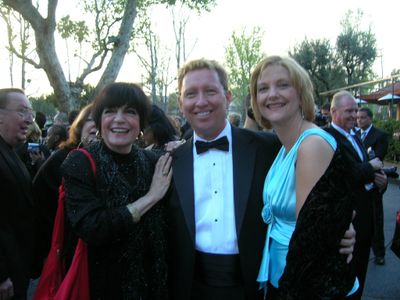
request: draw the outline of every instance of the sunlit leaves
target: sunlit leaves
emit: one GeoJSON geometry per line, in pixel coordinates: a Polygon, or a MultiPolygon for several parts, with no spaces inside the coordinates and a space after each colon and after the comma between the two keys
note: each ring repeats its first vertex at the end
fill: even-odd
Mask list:
{"type": "Polygon", "coordinates": [[[86,25],[84,21],[73,21],[71,20],[69,15],[66,16],[61,18],[57,25],[57,29],[63,39],[72,38],[77,42],[80,43],[87,37],[89,33],[89,29],[87,25],[86,25]]]}
{"type": "Polygon", "coordinates": [[[258,27],[254,27],[248,34],[244,28],[239,32],[233,32],[231,36],[230,43],[225,50],[225,57],[226,63],[229,73],[231,86],[234,93],[234,98],[242,107],[244,104],[244,100],[249,91],[249,83],[251,72],[254,67],[261,59],[263,55],[261,49],[262,45],[263,31],[258,27]]]}
{"type": "Polygon", "coordinates": [[[356,12],[349,11],[341,23],[342,27],[342,31],[339,35],[336,41],[336,50],[339,61],[345,69],[347,76],[347,84],[351,85],[357,83],[371,79],[373,75],[372,67],[377,55],[376,35],[372,32],[370,25],[366,30],[362,30],[362,19],[363,15],[362,11],[359,10],[356,12]]]}

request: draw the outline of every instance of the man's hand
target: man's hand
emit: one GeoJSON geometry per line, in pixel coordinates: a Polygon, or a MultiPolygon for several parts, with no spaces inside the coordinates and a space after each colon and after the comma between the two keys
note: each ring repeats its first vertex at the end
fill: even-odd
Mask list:
{"type": "Polygon", "coordinates": [[[14,294],[13,284],[9,277],[5,281],[0,284],[0,300],[7,300],[13,298],[14,294]]]}
{"type": "MultiPolygon", "coordinates": [[[[352,223],[351,222],[347,231],[346,231],[343,239],[341,240],[340,245],[339,253],[346,255],[347,255],[347,263],[350,263],[352,259],[353,255],[354,247],[356,240],[356,232],[354,228],[352,223]]],[[[353,221],[356,214],[354,210],[353,213],[352,219],[353,221]]]]}
{"type": "Polygon", "coordinates": [[[388,182],[387,175],[382,171],[375,173],[374,184],[378,187],[379,191],[381,191],[387,187],[388,182]]]}
{"type": "Polygon", "coordinates": [[[168,152],[172,153],[178,148],[186,142],[185,138],[180,140],[175,141],[171,141],[166,144],[164,148],[166,152],[168,152]]]}
{"type": "Polygon", "coordinates": [[[29,153],[29,154],[31,158],[32,164],[39,164],[43,163],[46,159],[43,152],[41,151],[33,151],[29,153]]]}
{"type": "Polygon", "coordinates": [[[381,170],[381,169],[383,166],[383,162],[377,157],[369,161],[369,163],[375,171],[381,170]]]}

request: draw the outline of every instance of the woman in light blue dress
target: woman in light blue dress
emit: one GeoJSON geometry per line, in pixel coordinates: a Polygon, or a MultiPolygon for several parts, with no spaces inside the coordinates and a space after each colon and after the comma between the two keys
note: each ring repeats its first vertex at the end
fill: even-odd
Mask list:
{"type": "Polygon", "coordinates": [[[251,78],[251,87],[252,105],[256,119],[265,128],[273,128],[282,143],[282,147],[267,176],[264,187],[264,207],[262,213],[263,220],[269,224],[264,252],[258,278],[262,286],[268,286],[268,299],[342,299],[357,288],[357,282],[345,256],[339,253],[339,243],[352,220],[352,195],[346,163],[341,156],[334,138],[313,123],[314,113],[313,86],[307,73],[294,59],[272,56],[266,58],[256,66],[251,78]]]}

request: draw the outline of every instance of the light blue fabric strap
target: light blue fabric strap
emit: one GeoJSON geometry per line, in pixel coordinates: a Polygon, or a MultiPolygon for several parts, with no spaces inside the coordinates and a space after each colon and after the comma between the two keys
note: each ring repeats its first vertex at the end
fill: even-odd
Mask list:
{"type": "Polygon", "coordinates": [[[296,143],[296,144],[300,144],[305,138],[311,135],[317,135],[322,137],[332,148],[335,151],[337,147],[337,143],[334,137],[324,130],[319,128],[310,128],[312,129],[305,130],[300,136],[296,143]]]}

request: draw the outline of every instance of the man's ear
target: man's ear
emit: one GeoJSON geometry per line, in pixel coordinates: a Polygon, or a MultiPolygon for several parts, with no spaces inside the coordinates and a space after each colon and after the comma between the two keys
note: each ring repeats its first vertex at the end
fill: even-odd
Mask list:
{"type": "Polygon", "coordinates": [[[226,109],[228,110],[229,107],[232,101],[232,92],[228,90],[228,91],[225,92],[226,102],[226,109]]]}
{"type": "Polygon", "coordinates": [[[183,114],[183,100],[181,96],[182,95],[179,95],[177,100],[178,102],[180,112],[183,114]]]}

